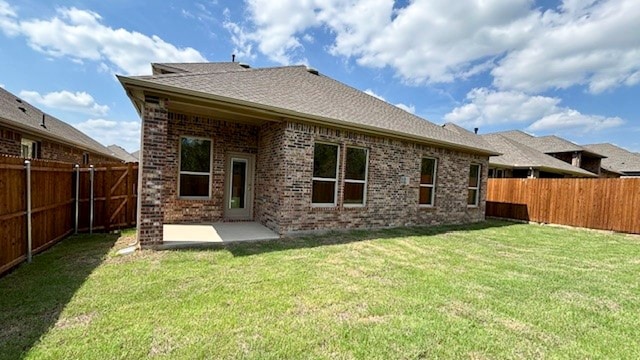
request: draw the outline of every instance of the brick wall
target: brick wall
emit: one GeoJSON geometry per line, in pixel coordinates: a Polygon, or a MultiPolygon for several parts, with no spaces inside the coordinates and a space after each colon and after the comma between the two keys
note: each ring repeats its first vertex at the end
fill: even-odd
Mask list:
{"type": "Polygon", "coordinates": [[[138,217],[138,239],[141,246],[146,247],[162,244],[163,239],[163,221],[164,214],[163,189],[167,187],[164,182],[165,166],[167,154],[167,112],[161,100],[160,104],[146,103],[143,111],[141,155],[139,173],[138,217]]]}
{"type": "Polygon", "coordinates": [[[292,176],[291,172],[287,172],[284,159],[285,149],[281,146],[284,142],[286,123],[267,123],[260,128],[256,165],[255,200],[255,220],[278,232],[280,228],[281,214],[281,209],[284,191],[282,185],[286,178],[292,176]]]}
{"type": "Polygon", "coordinates": [[[288,123],[285,132],[285,166],[287,174],[284,182],[279,233],[330,229],[388,227],[398,226],[446,224],[480,221],[484,219],[488,158],[445,149],[429,147],[407,142],[308,125],[288,123]],[[367,203],[365,207],[344,207],[342,203],[344,157],[340,158],[341,170],[339,175],[338,202],[336,207],[324,208],[312,207],[311,200],[314,141],[340,143],[342,155],[347,144],[369,148],[369,172],[367,188],[367,203]],[[438,158],[435,206],[431,208],[419,207],[418,201],[420,168],[422,156],[438,158]],[[481,200],[479,207],[471,208],[466,205],[469,168],[471,163],[482,164],[481,200]],[[401,185],[401,176],[409,176],[410,185],[401,185]]]}
{"type": "Polygon", "coordinates": [[[151,226],[160,223],[207,223],[224,220],[223,207],[226,159],[229,151],[256,154],[254,206],[254,219],[281,234],[315,230],[446,224],[480,221],[484,219],[488,158],[446,149],[430,147],[407,142],[291,122],[269,123],[259,126],[230,122],[204,117],[167,112],[151,107],[144,111],[141,194],[140,241],[143,246],[156,244],[162,237],[162,226],[151,226]],[[211,198],[202,200],[182,199],[178,198],[179,148],[180,136],[192,136],[212,139],[213,157],[211,198]],[[338,206],[329,208],[318,208],[311,205],[314,141],[333,142],[341,145],[338,206]],[[365,207],[343,207],[342,201],[345,148],[348,144],[369,148],[369,171],[367,189],[367,203],[365,207]],[[422,156],[438,158],[435,206],[429,209],[418,205],[420,168],[422,156]],[[473,163],[482,165],[480,205],[472,209],[466,205],[469,166],[473,163]],[[410,177],[410,185],[400,184],[402,175],[410,177]]]}
{"type": "Polygon", "coordinates": [[[3,154],[15,156],[21,156],[21,137],[19,133],[13,131],[8,129],[0,128],[0,154],[3,154]]]}
{"type": "Polygon", "coordinates": [[[581,166],[582,168],[595,174],[600,174],[601,166],[601,160],[600,158],[585,156],[583,153],[582,157],[581,166]]]}
{"type": "Polygon", "coordinates": [[[223,219],[223,210],[226,157],[229,152],[235,152],[257,154],[258,146],[258,134],[259,130],[258,126],[216,120],[211,118],[180,114],[171,112],[167,115],[169,123],[164,153],[166,159],[165,172],[164,202],[165,206],[164,219],[166,223],[202,223],[219,221],[223,219]],[[211,139],[213,151],[212,172],[212,186],[210,199],[181,199],[178,195],[179,145],[181,136],[191,136],[211,139]]]}

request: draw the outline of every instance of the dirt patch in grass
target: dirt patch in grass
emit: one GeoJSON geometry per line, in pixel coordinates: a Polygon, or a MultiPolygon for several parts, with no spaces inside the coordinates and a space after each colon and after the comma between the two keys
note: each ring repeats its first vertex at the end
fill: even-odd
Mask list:
{"type": "Polygon", "coordinates": [[[78,326],[88,326],[94,319],[97,315],[96,311],[91,313],[83,314],[71,317],[61,317],[54,325],[55,328],[60,329],[65,329],[78,326]]]}

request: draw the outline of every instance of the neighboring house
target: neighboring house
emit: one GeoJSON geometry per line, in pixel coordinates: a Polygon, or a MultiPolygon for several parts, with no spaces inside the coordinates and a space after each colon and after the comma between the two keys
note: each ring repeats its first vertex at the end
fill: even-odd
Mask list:
{"type": "MultiPolygon", "coordinates": [[[[598,175],[567,163],[505,136],[501,133],[488,134],[480,135],[487,147],[490,147],[502,154],[497,156],[491,156],[489,160],[489,165],[488,176],[491,178],[552,178],[575,177],[595,177],[598,175]]],[[[475,134],[453,123],[447,123],[442,126],[463,136],[476,136],[475,134]]]]}
{"type": "Polygon", "coordinates": [[[500,134],[487,134],[482,136],[493,148],[502,153],[500,156],[492,156],[490,159],[489,178],[554,178],[577,177],[597,177],[598,175],[560,160],[552,156],[548,155],[528,146],[513,140],[500,134]]]}
{"type": "Polygon", "coordinates": [[[62,161],[82,164],[112,162],[121,162],[120,158],[114,157],[107,148],[72,126],[60,120],[41,111],[3,88],[0,88],[0,154],[33,158],[62,161]]]}
{"type": "Polygon", "coordinates": [[[138,158],[129,153],[123,148],[117,145],[113,144],[107,147],[110,151],[112,155],[117,157],[123,161],[126,162],[138,162],[138,158]]]}
{"type": "Polygon", "coordinates": [[[136,151],[131,153],[131,156],[134,157],[136,162],[139,161],[140,155],[140,151],[138,150],[136,151]]]}
{"type": "Polygon", "coordinates": [[[475,222],[484,220],[488,158],[498,154],[478,137],[464,137],[303,66],[295,66],[255,69],[236,63],[210,64],[153,64],[153,76],[118,77],[142,119],[141,178],[139,217],[139,240],[142,247],[158,245],[163,241],[163,223],[209,223],[219,221],[257,221],[281,235],[318,230],[357,228],[369,228],[475,222]]]}
{"type": "Polygon", "coordinates": [[[640,176],[640,154],[631,152],[627,150],[609,143],[603,143],[601,144],[597,144],[583,145],[583,147],[593,151],[607,156],[608,157],[602,160],[602,166],[603,172],[612,174],[611,176],[619,177],[620,176],[640,176]]]}
{"type": "Polygon", "coordinates": [[[581,168],[599,176],[600,174],[601,160],[607,156],[591,151],[583,147],[565,139],[553,135],[549,136],[536,137],[518,130],[508,131],[495,133],[503,136],[535,149],[543,153],[547,154],[574,166],[581,168]]]}

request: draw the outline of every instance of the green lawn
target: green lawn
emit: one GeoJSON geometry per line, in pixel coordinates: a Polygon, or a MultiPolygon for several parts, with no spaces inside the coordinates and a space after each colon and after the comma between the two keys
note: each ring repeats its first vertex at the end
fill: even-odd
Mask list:
{"type": "Polygon", "coordinates": [[[343,233],[258,244],[242,244],[218,249],[153,252],[145,251],[121,257],[114,251],[132,240],[132,231],[119,239],[114,235],[77,236],[66,240],[0,280],[0,358],[91,358],[95,359],[160,357],[171,358],[325,358],[329,359],[510,358],[640,358],[640,241],[638,237],[493,221],[472,226],[404,229],[343,233]]]}

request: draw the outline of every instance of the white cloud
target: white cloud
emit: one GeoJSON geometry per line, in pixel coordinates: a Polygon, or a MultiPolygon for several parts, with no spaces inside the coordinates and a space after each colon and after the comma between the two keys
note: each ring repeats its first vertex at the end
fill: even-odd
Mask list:
{"type": "MultiPolygon", "coordinates": [[[[395,104],[391,104],[402,109],[410,113],[415,114],[415,110],[416,110],[414,105],[407,105],[402,103],[399,103],[395,104]]],[[[371,90],[372,89],[367,89],[363,91],[363,92],[378,99],[383,101],[388,102],[385,98],[371,90]]]]}
{"type": "Polygon", "coordinates": [[[0,84],[0,88],[5,88],[5,85],[4,84],[0,84]]]}
{"type": "Polygon", "coordinates": [[[166,42],[156,35],[149,36],[121,28],[115,29],[103,24],[101,16],[95,12],[73,8],[59,8],[56,16],[50,19],[36,19],[22,20],[18,19],[16,11],[4,1],[0,0],[0,27],[4,33],[10,36],[22,35],[26,38],[30,47],[51,57],[66,57],[75,61],[93,61],[106,64],[115,71],[131,74],[141,74],[150,73],[150,62],[176,62],[205,61],[204,57],[196,50],[190,47],[180,48],[166,42]]]}
{"type": "Polygon", "coordinates": [[[486,125],[519,124],[528,125],[529,131],[572,129],[576,132],[581,133],[622,125],[624,121],[617,117],[608,117],[583,114],[576,110],[566,107],[560,106],[560,98],[541,96],[533,96],[517,91],[497,91],[484,88],[476,88],[467,94],[467,103],[454,109],[443,117],[448,121],[471,127],[477,127],[486,125]]]}
{"type": "Polygon", "coordinates": [[[98,104],[91,95],[85,92],[72,92],[65,90],[57,92],[53,92],[42,95],[35,91],[30,91],[24,90],[19,93],[19,96],[32,103],[46,106],[53,109],[57,109],[93,115],[97,115],[102,116],[107,114],[109,110],[109,106],[98,104]]]}
{"type": "Polygon", "coordinates": [[[75,127],[106,146],[113,144],[121,146],[130,152],[140,149],[140,121],[117,121],[102,119],[90,119],[86,121],[75,125],[75,127]]]}
{"type": "Polygon", "coordinates": [[[607,117],[595,115],[585,115],[573,109],[563,109],[562,111],[546,116],[530,125],[526,130],[533,131],[568,130],[574,130],[575,132],[583,134],[619,126],[625,123],[620,117],[607,117]]]}
{"type": "Polygon", "coordinates": [[[19,32],[19,27],[16,21],[17,14],[14,8],[11,7],[8,3],[3,0],[0,0],[0,28],[3,32],[9,36],[16,36],[19,32]]]}
{"type": "Polygon", "coordinates": [[[564,0],[557,8],[544,11],[532,0],[469,0],[463,1],[435,0],[415,0],[398,9],[393,0],[312,0],[296,1],[246,0],[246,21],[242,24],[226,22],[234,42],[241,49],[257,50],[274,61],[284,64],[296,63],[303,58],[305,41],[313,30],[323,31],[332,41],[326,50],[334,55],[356,60],[360,65],[377,68],[389,67],[406,82],[419,84],[456,81],[489,71],[495,78],[494,84],[502,90],[518,90],[530,93],[552,88],[564,88],[576,85],[586,85],[591,92],[596,93],[621,85],[632,86],[640,83],[640,12],[640,3],[636,0],[564,0]]]}
{"type": "Polygon", "coordinates": [[[547,12],[540,20],[542,24],[537,35],[520,49],[516,49],[508,54],[491,73],[495,77],[494,84],[501,89],[515,89],[527,92],[537,92],[552,88],[566,88],[579,84],[586,85],[590,93],[597,93],[623,85],[632,86],[640,83],[640,4],[637,0],[583,1],[565,0],[562,7],[564,12],[547,12]]]}

